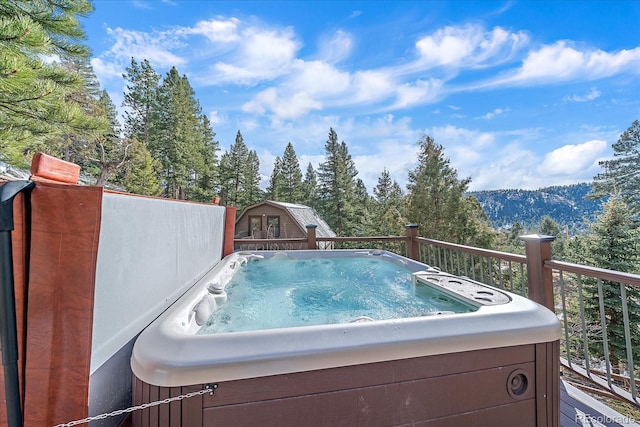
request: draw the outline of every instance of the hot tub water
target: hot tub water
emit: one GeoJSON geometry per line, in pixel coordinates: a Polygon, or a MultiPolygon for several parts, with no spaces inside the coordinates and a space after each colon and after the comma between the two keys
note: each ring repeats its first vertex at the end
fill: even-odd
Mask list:
{"type": "Polygon", "coordinates": [[[339,258],[291,259],[285,257],[267,260],[254,258],[236,265],[237,270],[225,288],[226,297],[200,329],[197,334],[264,330],[278,328],[404,318],[425,316],[443,313],[462,313],[475,311],[478,307],[429,287],[414,288],[412,284],[412,271],[396,263],[380,258],[374,258],[370,257],[339,258]]]}

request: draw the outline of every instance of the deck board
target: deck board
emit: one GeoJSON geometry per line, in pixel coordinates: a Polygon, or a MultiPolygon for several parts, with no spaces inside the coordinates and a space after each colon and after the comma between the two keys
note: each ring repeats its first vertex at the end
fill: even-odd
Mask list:
{"type": "Polygon", "coordinates": [[[560,381],[561,392],[560,419],[560,427],[567,427],[640,427],[639,420],[633,420],[615,411],[592,397],[570,385],[564,381],[560,381]]]}

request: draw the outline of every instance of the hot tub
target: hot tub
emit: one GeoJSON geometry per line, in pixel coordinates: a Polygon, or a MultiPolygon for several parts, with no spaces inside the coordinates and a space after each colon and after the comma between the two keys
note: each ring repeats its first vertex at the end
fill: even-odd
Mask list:
{"type": "Polygon", "coordinates": [[[560,323],[552,312],[529,300],[473,281],[444,273],[417,262],[385,251],[342,250],[338,251],[240,252],[224,258],[178,301],[141,333],[134,346],[131,364],[134,375],[133,395],[134,405],[180,396],[209,387],[216,393],[201,394],[134,413],[133,426],[304,425],[399,425],[417,423],[422,425],[535,426],[557,425],[559,415],[559,349],[560,323]],[[425,287],[471,308],[462,312],[440,311],[419,313],[412,317],[375,319],[375,315],[337,323],[206,334],[198,334],[211,314],[227,303],[225,287],[235,273],[251,262],[275,262],[279,259],[322,259],[327,257],[376,259],[402,266],[412,277],[412,285],[417,295],[425,287]]]}

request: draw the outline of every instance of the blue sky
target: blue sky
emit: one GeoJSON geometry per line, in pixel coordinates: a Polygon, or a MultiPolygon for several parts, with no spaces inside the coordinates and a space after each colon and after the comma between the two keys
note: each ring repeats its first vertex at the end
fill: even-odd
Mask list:
{"type": "Polygon", "coordinates": [[[248,147],[258,153],[265,185],[277,156],[282,156],[287,143],[292,142],[304,173],[309,161],[316,168],[324,159],[324,146],[331,126],[347,144],[361,178],[371,191],[384,168],[404,187],[408,171],[416,165],[417,140],[426,133],[441,145],[460,177],[472,177],[471,190],[514,188],[530,189],[589,181],[601,170],[597,161],[611,157],[611,145],[640,115],[640,1],[292,1],[94,0],[95,11],[82,21],[93,56],[92,64],[103,88],[107,89],[117,107],[121,105],[125,83],[121,76],[131,59],[147,59],[162,76],[173,66],[188,77],[205,114],[209,116],[222,150],[227,150],[239,129],[248,147]]]}

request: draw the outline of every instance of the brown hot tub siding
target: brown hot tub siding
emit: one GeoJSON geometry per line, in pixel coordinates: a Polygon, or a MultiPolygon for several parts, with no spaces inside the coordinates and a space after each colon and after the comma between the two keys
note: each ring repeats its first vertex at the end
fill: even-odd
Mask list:
{"type": "MultiPolygon", "coordinates": [[[[157,427],[234,426],[375,426],[379,425],[472,426],[558,426],[559,420],[559,343],[553,342],[423,357],[223,382],[219,383],[214,395],[199,396],[134,413],[133,426],[157,427]],[[526,371],[530,383],[525,392],[514,398],[508,392],[508,377],[514,370],[526,371]]],[[[204,385],[168,388],[152,386],[134,377],[133,396],[135,405],[200,390],[204,385]]]]}

